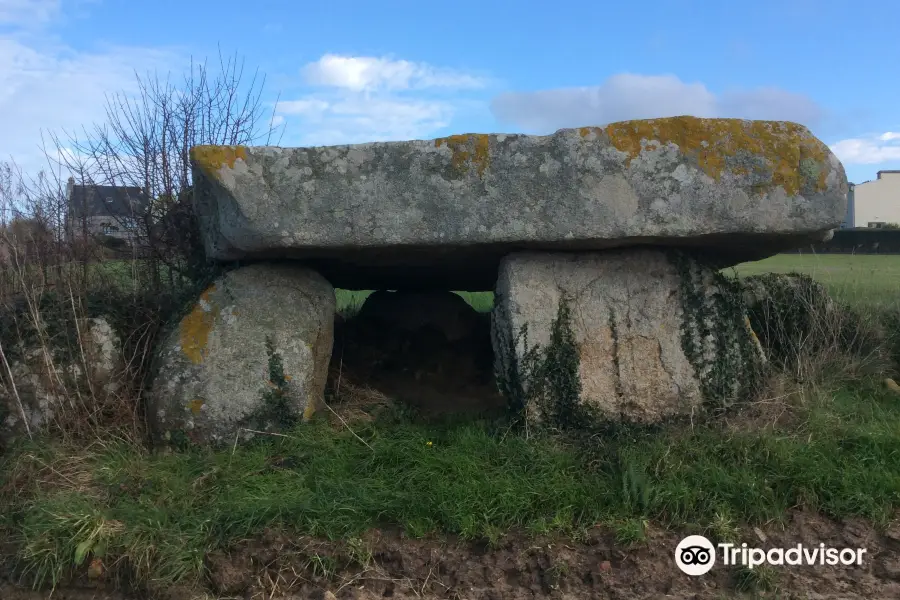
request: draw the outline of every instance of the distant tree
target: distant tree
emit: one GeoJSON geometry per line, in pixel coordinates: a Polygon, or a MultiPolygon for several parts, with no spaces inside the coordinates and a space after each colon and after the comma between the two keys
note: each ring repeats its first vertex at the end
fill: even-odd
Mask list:
{"type": "MultiPolygon", "coordinates": [[[[174,82],[157,74],[142,76],[136,74],[138,91],[136,95],[118,93],[107,97],[104,123],[82,128],[81,132],[53,134],[52,144],[59,163],[77,176],[78,183],[138,187],[152,200],[149,210],[139,216],[138,245],[148,250],[151,259],[169,267],[165,271],[193,280],[201,276],[204,261],[196,255],[203,250],[199,245],[190,198],[192,179],[189,152],[192,146],[204,144],[228,145],[270,143],[276,131],[272,113],[267,119],[261,102],[264,80],[256,72],[245,85],[243,63],[235,58],[224,59],[220,54],[218,72],[213,72],[204,64],[192,63],[181,80],[174,82]]],[[[161,270],[153,267],[150,272],[157,274],[161,270]]]]}

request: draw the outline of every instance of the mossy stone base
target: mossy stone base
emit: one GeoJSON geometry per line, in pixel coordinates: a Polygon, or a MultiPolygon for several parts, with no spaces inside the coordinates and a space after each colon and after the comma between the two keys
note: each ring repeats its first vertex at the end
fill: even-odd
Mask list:
{"type": "Polygon", "coordinates": [[[712,269],[681,253],[645,248],[578,254],[544,253],[517,253],[504,258],[499,275],[492,324],[496,377],[513,410],[524,412],[530,422],[562,427],[584,428],[610,421],[650,423],[711,408],[721,408],[754,395],[766,360],[748,324],[739,286],[712,269]]]}

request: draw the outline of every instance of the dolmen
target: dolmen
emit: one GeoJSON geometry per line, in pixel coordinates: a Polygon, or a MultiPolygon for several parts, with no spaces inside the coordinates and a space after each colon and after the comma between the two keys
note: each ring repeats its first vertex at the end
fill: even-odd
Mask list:
{"type": "Polygon", "coordinates": [[[216,280],[160,345],[150,413],[158,435],[168,441],[227,442],[307,419],[321,409],[333,342],[335,289],[494,291],[491,325],[497,385],[528,423],[582,427],[611,422],[653,423],[728,407],[751,396],[767,359],[750,326],[739,288],[720,269],[829,239],[845,217],[848,187],[845,171],[837,157],[805,127],[789,122],[694,118],[685,116],[560,130],[551,135],[469,134],[436,139],[305,148],[202,146],[192,148],[194,209],[209,260],[242,265],[216,280]]]}

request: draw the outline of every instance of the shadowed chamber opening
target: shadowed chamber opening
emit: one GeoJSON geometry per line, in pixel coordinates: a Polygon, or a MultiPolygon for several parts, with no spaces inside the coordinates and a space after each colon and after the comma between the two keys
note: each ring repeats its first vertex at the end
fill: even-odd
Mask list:
{"type": "Polygon", "coordinates": [[[380,403],[410,409],[423,417],[446,416],[460,414],[476,416],[497,414],[505,408],[505,400],[498,390],[493,371],[493,355],[490,332],[490,294],[479,294],[463,295],[448,291],[420,292],[379,290],[368,295],[362,305],[342,311],[336,318],[333,353],[330,367],[328,391],[329,401],[345,405],[356,402],[362,404],[380,403]]]}

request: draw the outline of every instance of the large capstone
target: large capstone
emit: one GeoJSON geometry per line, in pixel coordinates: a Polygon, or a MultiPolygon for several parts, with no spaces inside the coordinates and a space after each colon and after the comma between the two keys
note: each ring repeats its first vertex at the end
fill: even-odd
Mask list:
{"type": "Polygon", "coordinates": [[[740,285],[682,253],[648,248],[577,254],[521,253],[510,255],[501,264],[491,325],[497,381],[514,410],[523,410],[530,421],[554,426],[583,428],[616,421],[651,423],[752,399],[762,376],[765,357],[746,317],[740,285]]]}
{"type": "Polygon", "coordinates": [[[255,431],[278,431],[309,417],[322,405],[333,340],[335,300],[333,287],[320,275],[299,265],[263,263],[241,268],[227,273],[204,291],[191,310],[167,336],[161,347],[158,372],[152,385],[150,414],[154,421],[157,437],[166,442],[222,443],[252,437],[255,431]]]}
{"type": "Polygon", "coordinates": [[[801,125],[785,122],[677,117],[562,130],[547,136],[488,134],[458,135],[439,139],[307,148],[199,146],[191,150],[195,187],[194,202],[208,256],[221,261],[279,258],[303,259],[337,286],[352,289],[423,289],[492,290],[501,258],[512,251],[587,251],[639,245],[685,246],[707,251],[720,267],[756,259],[829,238],[845,217],[847,182],[843,166],[829,148],[801,125]]]}

